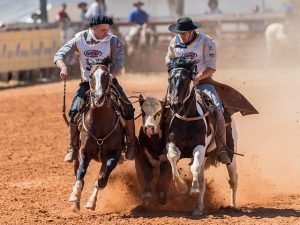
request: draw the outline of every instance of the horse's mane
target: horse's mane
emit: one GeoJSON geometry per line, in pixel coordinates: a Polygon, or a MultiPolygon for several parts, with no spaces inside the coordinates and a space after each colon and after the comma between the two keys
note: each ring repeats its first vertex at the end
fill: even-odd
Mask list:
{"type": "Polygon", "coordinates": [[[169,73],[172,69],[179,68],[184,68],[190,71],[192,70],[192,67],[195,63],[192,61],[188,59],[181,57],[174,57],[176,58],[172,59],[171,60],[167,65],[168,71],[169,73]]]}

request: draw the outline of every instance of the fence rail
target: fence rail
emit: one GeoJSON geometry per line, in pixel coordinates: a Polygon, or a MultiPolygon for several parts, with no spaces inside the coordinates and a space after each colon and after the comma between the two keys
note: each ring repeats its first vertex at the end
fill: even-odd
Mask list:
{"type": "MultiPolygon", "coordinates": [[[[23,24],[20,23],[16,24],[9,24],[0,30],[0,73],[5,73],[21,71],[34,70],[41,68],[53,68],[53,56],[61,44],[60,37],[59,24],[23,24]]],[[[191,16],[193,20],[202,23],[204,30],[209,30],[212,32],[219,32],[218,35],[225,35],[229,33],[232,36],[236,35],[236,36],[253,31],[251,27],[253,24],[262,28],[273,22],[281,21],[285,20],[283,14],[277,13],[265,13],[263,14],[215,15],[197,15],[191,16]],[[228,29],[228,25],[234,26],[228,29]]],[[[159,36],[168,35],[173,35],[167,31],[166,27],[176,21],[172,18],[154,18],[148,23],[158,29],[157,30],[159,36]]],[[[115,26],[120,29],[127,29],[131,24],[124,18],[115,18],[115,26]]],[[[84,24],[74,22],[69,25],[72,26],[83,27],[84,24]]]]}

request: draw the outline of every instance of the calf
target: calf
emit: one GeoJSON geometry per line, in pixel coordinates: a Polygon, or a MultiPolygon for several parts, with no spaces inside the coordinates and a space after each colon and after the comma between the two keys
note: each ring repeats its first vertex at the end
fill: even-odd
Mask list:
{"type": "Polygon", "coordinates": [[[159,170],[159,174],[158,181],[156,187],[156,193],[158,197],[158,201],[162,204],[166,204],[166,199],[168,187],[170,180],[172,176],[170,164],[167,159],[165,149],[166,144],[164,130],[165,132],[164,113],[164,103],[155,98],[151,97],[144,99],[140,96],[141,99],[140,104],[142,112],[143,123],[139,133],[139,138],[140,150],[137,155],[136,162],[141,169],[142,173],[142,179],[144,184],[143,195],[144,204],[148,205],[152,197],[151,185],[153,178],[153,173],[155,169],[159,170]]]}

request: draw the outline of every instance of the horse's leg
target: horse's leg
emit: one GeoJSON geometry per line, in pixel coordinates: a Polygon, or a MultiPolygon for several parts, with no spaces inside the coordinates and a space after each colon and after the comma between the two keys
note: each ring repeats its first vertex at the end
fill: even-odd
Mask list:
{"type": "Polygon", "coordinates": [[[69,201],[72,202],[80,202],[81,190],[82,192],[83,184],[83,180],[87,170],[89,164],[91,160],[92,159],[88,156],[83,154],[82,151],[83,150],[80,150],[79,165],[76,175],[76,182],[73,188],[73,190],[69,198],[69,201]]]}
{"type": "MultiPolygon", "coordinates": [[[[77,170],[79,166],[78,152],[75,153],[75,158],[74,162],[73,166],[74,164],[74,172],[76,178],[76,176],[77,170]]],[[[73,209],[76,211],[80,211],[80,202],[73,202],[73,209]]],[[[82,183],[82,189],[84,186],[84,180],[82,183]]]]}
{"type": "MultiPolygon", "coordinates": [[[[236,156],[234,156],[231,164],[226,166],[228,167],[227,168],[229,176],[229,183],[231,191],[231,201],[230,206],[236,208],[236,200],[237,186],[238,178],[236,160],[236,156]]],[[[237,135],[236,128],[233,120],[231,124],[232,130],[232,134],[234,145],[234,150],[236,153],[237,149],[237,135]]]]}
{"type": "Polygon", "coordinates": [[[159,203],[164,204],[166,203],[167,193],[167,191],[169,186],[171,175],[172,177],[170,165],[168,162],[162,162],[160,165],[160,174],[156,188],[157,193],[158,195],[158,199],[159,203]]]}
{"type": "Polygon", "coordinates": [[[191,171],[193,176],[192,184],[190,192],[191,196],[192,195],[200,193],[199,180],[198,180],[200,172],[201,167],[204,163],[205,153],[205,147],[202,145],[198,145],[193,151],[193,159],[194,157],[193,163],[191,167],[191,171]]]}
{"type": "Polygon", "coordinates": [[[204,176],[204,164],[206,163],[203,163],[200,168],[199,177],[198,176],[199,186],[200,192],[199,192],[197,201],[196,208],[193,212],[192,215],[195,216],[201,216],[203,215],[204,203],[204,195],[206,188],[206,182],[204,176]]]}
{"type": "Polygon", "coordinates": [[[236,162],[236,157],[234,157],[232,163],[229,165],[227,165],[228,175],[229,173],[229,178],[230,178],[228,182],[230,186],[231,192],[231,201],[230,206],[234,208],[236,208],[236,202],[237,184],[238,178],[236,162]]]}
{"type": "Polygon", "coordinates": [[[100,179],[96,180],[93,192],[89,199],[89,200],[86,205],[86,208],[94,210],[96,206],[97,198],[97,196],[99,189],[104,189],[107,184],[108,179],[110,174],[112,171],[116,166],[119,160],[121,153],[121,151],[117,151],[113,156],[106,161],[103,162],[101,166],[100,172],[102,175],[102,177],[100,179]]]}
{"type": "Polygon", "coordinates": [[[111,158],[107,158],[109,159],[101,165],[104,166],[104,169],[102,177],[96,181],[95,187],[99,188],[100,189],[104,189],[107,184],[108,179],[110,174],[116,166],[119,160],[121,153],[122,152],[118,150],[113,154],[111,158]]]}
{"type": "Polygon", "coordinates": [[[99,189],[97,188],[95,186],[91,196],[90,197],[85,207],[88,209],[95,210],[96,206],[97,198],[97,196],[99,189]]]}
{"type": "Polygon", "coordinates": [[[174,179],[176,189],[181,193],[186,193],[188,189],[187,186],[187,184],[185,182],[180,176],[177,166],[177,162],[180,158],[181,153],[179,149],[175,145],[175,144],[171,142],[169,143],[168,143],[166,147],[167,151],[167,157],[171,165],[173,177],[173,181],[174,179]]]}

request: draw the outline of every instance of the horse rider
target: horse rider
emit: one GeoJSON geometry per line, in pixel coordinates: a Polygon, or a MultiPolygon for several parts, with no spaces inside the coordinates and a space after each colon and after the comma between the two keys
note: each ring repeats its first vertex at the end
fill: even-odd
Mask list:
{"type": "MultiPolygon", "coordinates": [[[[91,71],[91,67],[95,64],[100,63],[105,57],[110,57],[113,63],[108,67],[113,84],[117,87],[118,91],[122,96],[121,97],[130,102],[122,88],[115,77],[121,72],[124,62],[123,44],[119,38],[111,33],[108,32],[110,27],[113,23],[113,21],[109,16],[99,15],[93,17],[89,22],[90,28],[76,34],[74,38],[73,38],[58,50],[54,57],[54,62],[60,70],[60,78],[65,81],[69,78],[68,69],[64,61],[66,56],[75,52],[76,52],[79,58],[81,73],[81,81],[79,85],[79,88],[75,94],[69,113],[70,137],[67,153],[64,158],[64,162],[72,162],[75,154],[78,150],[77,142],[78,144],[79,132],[75,119],[76,114],[79,112],[81,105],[87,97],[86,92],[90,89],[89,82],[89,78],[91,71]]],[[[125,118],[126,122],[127,150],[125,156],[126,159],[131,160],[134,158],[135,150],[135,142],[134,109],[132,104],[126,104],[128,113],[125,118]]]]}
{"type": "Polygon", "coordinates": [[[133,6],[136,7],[130,14],[128,19],[130,23],[135,24],[142,26],[145,24],[147,24],[149,19],[149,16],[146,11],[143,10],[142,7],[145,4],[141,1],[137,1],[133,3],[133,6]]]}
{"type": "Polygon", "coordinates": [[[224,164],[230,164],[231,160],[228,154],[227,149],[224,145],[226,142],[226,128],[224,116],[224,110],[220,99],[214,85],[206,82],[207,79],[210,79],[216,70],[216,48],[214,40],[204,33],[194,31],[200,27],[200,24],[192,21],[190,17],[182,17],[177,20],[177,23],[169,26],[169,32],[177,33],[168,46],[168,51],[166,57],[166,64],[172,59],[176,57],[182,57],[194,61],[196,64],[196,74],[193,80],[194,85],[206,93],[211,98],[217,109],[218,138],[216,138],[216,142],[218,149],[218,160],[224,164]]]}

